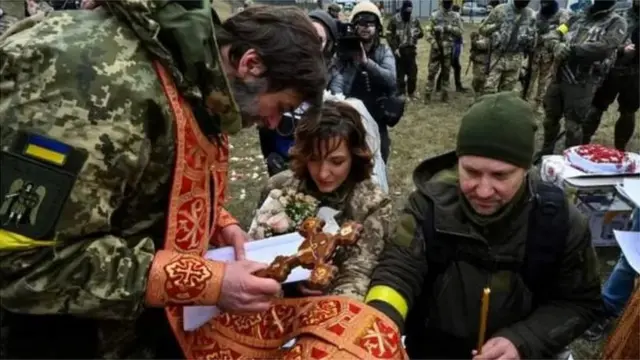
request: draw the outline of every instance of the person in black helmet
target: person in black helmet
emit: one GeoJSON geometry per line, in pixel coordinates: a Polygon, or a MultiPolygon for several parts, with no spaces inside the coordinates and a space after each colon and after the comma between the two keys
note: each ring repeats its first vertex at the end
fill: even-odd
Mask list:
{"type": "MultiPolygon", "coordinates": [[[[284,113],[281,121],[276,129],[270,129],[263,127],[258,127],[261,150],[266,162],[269,176],[272,176],[286,169],[289,159],[288,152],[294,141],[294,132],[297,124],[301,119],[306,107],[304,105],[291,112],[284,113]]],[[[322,41],[322,47],[329,77],[333,71],[334,65],[333,59],[336,51],[337,42],[339,37],[337,21],[326,11],[318,9],[312,11],[308,14],[318,34],[322,41]]]]}
{"type": "Polygon", "coordinates": [[[624,18],[614,12],[615,1],[597,0],[589,8],[573,17],[565,24],[551,34],[556,37],[549,40],[553,50],[557,71],[548,86],[543,101],[545,116],[543,123],[544,137],[541,155],[553,154],[560,129],[560,122],[564,117],[564,127],[566,131],[564,148],[588,143],[592,134],[591,122],[586,121],[596,89],[601,84],[615,62],[618,49],[623,45],[627,35],[627,24],[624,18]]]}

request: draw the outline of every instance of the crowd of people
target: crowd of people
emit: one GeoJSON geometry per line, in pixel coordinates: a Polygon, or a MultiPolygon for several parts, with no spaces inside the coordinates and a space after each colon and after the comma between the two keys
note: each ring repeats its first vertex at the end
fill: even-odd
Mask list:
{"type": "MultiPolygon", "coordinates": [[[[617,97],[621,114],[616,127],[616,147],[624,149],[632,134],[638,103],[638,0],[625,18],[613,12],[614,1],[596,1],[582,13],[572,14],[560,9],[556,1],[543,1],[537,14],[523,1],[496,5],[471,38],[474,102],[461,118],[453,150],[420,163],[413,173],[414,188],[401,209],[394,209],[385,176],[390,150],[389,128],[401,121],[406,101],[431,103],[434,92],[448,102],[449,69],[453,67],[456,91],[465,91],[460,75],[464,23],[450,0],[445,0],[424,29],[406,0],[385,26],[379,5],[361,0],[344,22],[336,5],[306,13],[296,7],[259,5],[249,2],[223,22],[208,0],[83,0],[74,4],[85,11],[66,11],[41,0],[26,0],[24,21],[4,18],[0,43],[0,192],[0,352],[3,358],[166,358],[455,359],[493,360],[534,358],[569,359],[569,345],[580,336],[600,340],[619,317],[619,324],[605,347],[605,359],[640,358],[638,332],[640,296],[624,256],[602,291],[589,224],[561,188],[543,181],[535,165],[536,117],[541,105],[545,113],[543,154],[553,153],[561,117],[565,117],[566,147],[589,142],[603,112],[617,97]],[[327,288],[317,289],[302,281],[289,287],[257,274],[268,265],[246,260],[245,245],[252,240],[224,206],[229,164],[229,136],[257,124],[261,147],[270,176],[256,210],[273,191],[299,194],[338,211],[335,219],[340,225],[355,221],[362,229],[357,245],[338,248],[330,260],[336,271],[327,288]],[[223,313],[195,330],[185,330],[185,306],[217,306],[223,313]],[[417,48],[424,37],[431,43],[426,89],[422,97],[417,94],[417,48]],[[236,261],[222,262],[204,257],[208,248],[233,247],[236,261]]],[[[635,214],[634,226],[640,229],[640,214],[635,214]]]]}

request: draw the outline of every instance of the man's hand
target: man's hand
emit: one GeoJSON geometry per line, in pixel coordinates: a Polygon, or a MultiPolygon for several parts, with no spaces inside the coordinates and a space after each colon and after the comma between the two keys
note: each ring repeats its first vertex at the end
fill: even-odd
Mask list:
{"type": "Polygon", "coordinates": [[[434,33],[442,33],[444,30],[445,29],[441,26],[435,26],[433,29],[434,33]]]}
{"type": "Polygon", "coordinates": [[[223,240],[225,245],[234,247],[235,255],[236,260],[245,260],[245,250],[244,245],[249,239],[248,235],[238,224],[233,224],[222,228],[221,233],[223,240]]]}
{"type": "Polygon", "coordinates": [[[361,50],[360,54],[355,55],[354,61],[359,64],[365,64],[367,61],[368,60],[364,46],[361,42],[360,45],[361,50]]]}
{"type": "Polygon", "coordinates": [[[452,29],[453,28],[449,25],[445,25],[443,28],[444,32],[450,32],[452,29]]]}
{"type": "Polygon", "coordinates": [[[231,262],[226,265],[220,295],[217,306],[225,311],[242,313],[245,312],[262,312],[268,310],[271,305],[271,301],[281,293],[281,286],[276,280],[254,276],[253,273],[266,267],[268,265],[246,260],[241,261],[231,262]]]}
{"type": "Polygon", "coordinates": [[[397,50],[394,50],[394,55],[398,58],[402,57],[400,56],[400,52],[399,49],[395,49],[397,50]]]}
{"type": "Polygon", "coordinates": [[[82,0],[80,5],[81,9],[90,10],[95,8],[99,5],[97,1],[95,0],[82,0]]]}
{"type": "Polygon", "coordinates": [[[634,53],[635,51],[635,44],[628,44],[628,45],[624,47],[624,54],[626,55],[630,55],[634,53]]]}
{"type": "Polygon", "coordinates": [[[520,360],[520,355],[514,344],[508,339],[501,337],[495,337],[497,338],[492,338],[485,343],[479,355],[476,350],[472,350],[473,360],[520,360]]]}

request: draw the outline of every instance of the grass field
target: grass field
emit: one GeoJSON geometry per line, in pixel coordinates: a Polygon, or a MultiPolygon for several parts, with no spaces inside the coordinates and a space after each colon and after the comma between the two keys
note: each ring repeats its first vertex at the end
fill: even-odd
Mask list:
{"type": "MultiPolygon", "coordinates": [[[[449,102],[445,104],[438,102],[436,96],[430,105],[426,106],[421,103],[409,103],[404,117],[398,125],[391,130],[392,148],[388,169],[391,196],[399,209],[413,188],[412,170],[424,159],[454,148],[457,129],[460,118],[472,101],[472,93],[462,94],[451,91],[449,102]]],[[[248,226],[260,192],[267,179],[267,175],[260,151],[256,129],[246,129],[231,139],[230,187],[227,208],[240,220],[243,225],[248,226]]],[[[617,106],[612,106],[611,110],[605,114],[602,124],[595,137],[595,142],[612,145],[614,124],[617,117],[617,106]]],[[[418,63],[419,70],[418,91],[422,94],[426,83],[429,45],[423,40],[419,45],[418,63]]],[[[590,359],[598,357],[600,344],[592,344],[579,340],[572,346],[575,359],[590,359]]],[[[0,0],[0,6],[8,13],[20,16],[22,12],[22,3],[17,1],[0,0]]],[[[609,249],[600,251],[605,275],[613,264],[612,260],[616,255],[617,249],[609,249]]],[[[227,2],[216,0],[215,7],[223,19],[229,15],[231,7],[227,2]]],[[[636,130],[636,134],[628,149],[635,151],[640,150],[640,131],[636,130]]],[[[477,25],[468,24],[465,30],[465,44],[469,43],[469,34],[477,25]]],[[[463,54],[463,73],[468,63],[468,51],[463,54]]],[[[463,78],[463,82],[468,89],[471,79],[470,75],[463,78]]],[[[540,126],[537,138],[541,142],[542,130],[540,126]]],[[[542,121],[541,115],[538,120],[542,121]]]]}

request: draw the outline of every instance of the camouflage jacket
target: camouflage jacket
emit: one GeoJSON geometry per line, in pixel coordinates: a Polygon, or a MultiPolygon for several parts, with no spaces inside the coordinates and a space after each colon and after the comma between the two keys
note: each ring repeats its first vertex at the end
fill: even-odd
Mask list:
{"type": "Polygon", "coordinates": [[[536,24],[535,13],[532,9],[527,7],[520,10],[516,9],[514,5],[506,2],[495,7],[481,25],[479,29],[480,35],[490,38],[492,51],[497,51],[503,54],[508,54],[525,53],[533,51],[535,43],[536,31],[536,24]]]}
{"type": "Polygon", "coordinates": [[[571,14],[567,9],[558,9],[558,11],[550,17],[546,17],[539,12],[536,14],[537,36],[535,51],[537,55],[542,57],[546,63],[553,60],[553,49],[549,49],[549,33],[555,32],[558,27],[563,24],[567,24],[570,20],[571,14]]]}
{"type": "Polygon", "coordinates": [[[563,80],[573,83],[590,83],[599,84],[606,76],[617,59],[617,51],[623,44],[627,35],[627,25],[625,20],[611,9],[592,14],[587,10],[572,17],[567,25],[568,31],[564,35],[560,32],[556,31],[548,43],[550,48],[554,48],[560,42],[564,42],[570,47],[570,55],[560,68],[563,80]]]}
{"type": "Polygon", "coordinates": [[[460,39],[463,35],[463,23],[459,13],[449,10],[443,10],[441,9],[436,11],[430,19],[427,28],[427,41],[432,44],[432,49],[436,49],[439,45],[436,42],[435,28],[440,27],[444,29],[441,37],[441,44],[443,49],[446,53],[450,52],[455,41],[460,39]]]}
{"type": "Polygon", "coordinates": [[[393,216],[391,199],[379,187],[369,179],[357,184],[349,190],[342,189],[330,194],[322,194],[314,190],[314,186],[296,178],[289,169],[270,178],[258,204],[263,203],[270,191],[274,189],[285,190],[291,189],[312,196],[320,201],[320,206],[329,206],[341,212],[335,217],[339,224],[349,220],[356,221],[364,226],[364,233],[356,246],[339,249],[333,261],[339,269],[337,276],[328,290],[328,295],[344,295],[359,301],[364,300],[369,284],[371,275],[376,265],[380,254],[389,238],[393,216]]]}
{"type": "MultiPolygon", "coordinates": [[[[208,109],[231,129],[240,127],[239,113],[220,67],[210,9],[186,11],[179,5],[169,1],[149,0],[107,1],[105,6],[89,11],[69,11],[51,12],[36,22],[27,18],[13,27],[14,33],[0,41],[0,144],[4,152],[18,142],[20,130],[43,135],[86,154],[84,164],[74,176],[68,196],[58,213],[45,213],[43,221],[52,222],[49,241],[14,236],[0,229],[0,300],[2,307],[15,313],[45,315],[49,314],[70,315],[105,323],[114,320],[132,325],[145,308],[145,295],[154,254],[163,247],[173,168],[176,159],[174,115],[151,59],[156,59],[163,65],[184,97],[213,96],[223,107],[208,109]],[[157,40],[160,23],[178,42],[185,67],[179,69],[173,55],[157,40]],[[207,79],[205,89],[194,86],[196,77],[207,79]],[[198,62],[205,64],[197,70],[189,67],[198,62]]],[[[119,349],[136,342],[121,334],[126,333],[123,324],[110,334],[120,336],[122,344],[102,332],[99,337],[119,349]]],[[[223,209],[215,209],[218,221],[231,221],[223,209]]],[[[55,193],[56,183],[51,184],[43,177],[42,185],[55,193]]],[[[0,224],[5,224],[8,214],[0,206],[0,224]]],[[[220,149],[226,147],[226,136],[222,135],[220,149]]],[[[7,189],[3,188],[2,201],[6,204],[7,189]]],[[[2,170],[2,184],[9,172],[2,170]]],[[[215,190],[221,197],[224,192],[222,187],[215,190]]],[[[104,350],[117,351],[106,344],[104,350]]],[[[224,226],[221,222],[211,226],[224,226]]]]}
{"type": "Polygon", "coordinates": [[[637,73],[639,66],[639,57],[638,55],[640,51],[638,41],[640,29],[639,22],[639,14],[631,8],[625,13],[625,18],[627,25],[627,36],[625,41],[622,46],[618,49],[617,59],[615,67],[620,70],[629,71],[633,73],[637,73]],[[624,55],[624,46],[628,45],[634,43],[636,48],[634,53],[630,55],[624,55]]]}
{"type": "Polygon", "coordinates": [[[387,29],[388,30],[387,41],[390,48],[394,51],[400,48],[407,47],[415,47],[418,40],[424,37],[424,33],[421,25],[418,19],[412,16],[409,21],[404,21],[401,16],[401,14],[397,14],[390,19],[387,29]]]}

